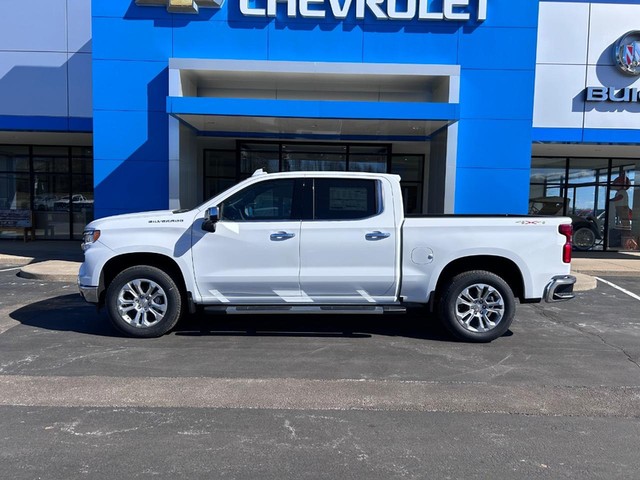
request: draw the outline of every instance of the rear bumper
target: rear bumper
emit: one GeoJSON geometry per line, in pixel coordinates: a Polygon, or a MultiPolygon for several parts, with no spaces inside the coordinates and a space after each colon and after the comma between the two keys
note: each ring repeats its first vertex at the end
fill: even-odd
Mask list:
{"type": "Polygon", "coordinates": [[[577,277],[569,275],[555,276],[545,288],[544,298],[546,302],[554,302],[570,300],[574,298],[573,288],[577,277]]]}

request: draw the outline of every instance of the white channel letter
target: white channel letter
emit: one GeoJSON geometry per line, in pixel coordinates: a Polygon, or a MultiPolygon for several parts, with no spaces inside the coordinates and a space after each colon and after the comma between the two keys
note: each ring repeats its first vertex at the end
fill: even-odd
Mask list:
{"type": "Polygon", "coordinates": [[[339,0],[330,0],[331,9],[333,16],[337,19],[345,19],[347,16],[353,0],[344,0],[344,3],[341,8],[339,0]]]}
{"type": "Polygon", "coordinates": [[[365,4],[378,19],[387,19],[387,16],[384,12],[379,5],[385,1],[383,0],[356,0],[356,19],[365,19],[365,4]]]}
{"type": "Polygon", "coordinates": [[[487,0],[478,0],[478,16],[477,20],[480,21],[485,21],[487,18],[487,0]]]}
{"type": "Polygon", "coordinates": [[[325,11],[317,9],[309,9],[309,4],[323,4],[325,0],[300,0],[299,3],[301,16],[307,18],[325,18],[325,11]]]}
{"type": "Polygon", "coordinates": [[[443,12],[429,12],[429,0],[419,0],[418,9],[418,16],[420,20],[443,20],[443,12]]]}
{"type": "Polygon", "coordinates": [[[276,7],[277,3],[287,3],[287,16],[294,19],[297,15],[296,6],[296,0],[267,0],[267,16],[272,17],[276,17],[276,7]]]}
{"type": "Polygon", "coordinates": [[[406,11],[397,11],[397,0],[388,0],[387,7],[387,12],[390,19],[412,19],[415,17],[416,9],[416,0],[407,0],[407,7],[406,11]]]}
{"type": "Polygon", "coordinates": [[[602,102],[607,100],[607,96],[608,90],[606,87],[587,87],[587,101],[591,102],[599,101],[597,102],[602,102]]]}
{"type": "Polygon", "coordinates": [[[266,12],[264,8],[254,8],[249,6],[249,0],[240,0],[239,6],[241,13],[245,16],[265,16],[266,12]]]}
{"type": "Polygon", "coordinates": [[[453,9],[456,7],[468,7],[469,3],[469,0],[444,0],[444,17],[448,20],[461,21],[470,20],[470,15],[468,12],[458,13],[454,13],[453,9]]]}

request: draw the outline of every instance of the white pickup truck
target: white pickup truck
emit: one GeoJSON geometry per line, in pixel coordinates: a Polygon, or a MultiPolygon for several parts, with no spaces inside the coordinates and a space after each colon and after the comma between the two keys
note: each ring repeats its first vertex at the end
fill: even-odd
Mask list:
{"type": "Polygon", "coordinates": [[[171,330],[185,311],[195,312],[212,305],[229,313],[376,313],[403,311],[409,305],[424,305],[436,312],[452,335],[467,341],[488,342],[506,333],[514,317],[516,298],[523,302],[558,301],[573,298],[574,277],[570,275],[572,220],[561,217],[499,216],[459,216],[445,215],[404,217],[399,176],[384,174],[330,172],[300,172],[269,174],[260,171],[191,211],[160,211],[121,215],[92,221],[85,229],[83,243],[85,258],[77,277],[80,291],[86,301],[107,306],[113,325],[128,335],[153,338],[171,330]]]}

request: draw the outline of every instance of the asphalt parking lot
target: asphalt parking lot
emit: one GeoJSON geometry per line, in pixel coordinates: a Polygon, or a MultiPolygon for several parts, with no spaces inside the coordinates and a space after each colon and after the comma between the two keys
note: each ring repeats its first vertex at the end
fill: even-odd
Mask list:
{"type": "Polygon", "coordinates": [[[0,265],[0,453],[2,478],[213,478],[608,478],[636,478],[640,467],[637,442],[640,435],[640,300],[640,277],[603,277],[628,293],[601,282],[598,287],[564,304],[520,306],[510,333],[488,345],[474,345],[452,341],[433,319],[418,311],[404,316],[230,316],[211,314],[188,319],[169,335],[151,340],[122,338],[109,324],[106,315],[80,300],[72,284],[25,280],[0,265]]]}

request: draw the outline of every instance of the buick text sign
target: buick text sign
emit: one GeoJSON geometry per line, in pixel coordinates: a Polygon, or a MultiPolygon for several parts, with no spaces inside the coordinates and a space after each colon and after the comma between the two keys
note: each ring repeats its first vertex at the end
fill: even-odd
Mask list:
{"type": "MultiPolygon", "coordinates": [[[[443,0],[442,8],[436,9],[431,8],[429,0],[285,0],[239,0],[241,13],[246,16],[259,17],[275,17],[277,4],[286,4],[287,16],[292,19],[297,17],[321,19],[331,16],[337,19],[345,19],[353,9],[356,19],[364,19],[367,10],[379,20],[411,20],[415,18],[428,21],[467,21],[472,19],[472,14],[469,8],[471,0],[443,0]]],[[[486,20],[487,14],[487,0],[474,0],[476,7],[476,14],[474,19],[480,22],[486,20]]]]}
{"type": "Polygon", "coordinates": [[[634,103],[639,102],[639,94],[638,89],[632,88],[616,89],[612,87],[588,87],[586,90],[586,101],[593,102],[621,102],[634,103]]]}

